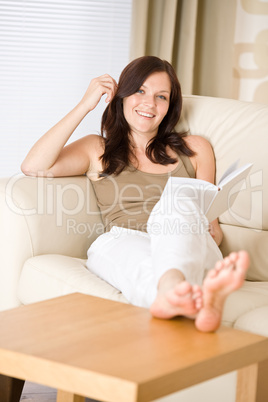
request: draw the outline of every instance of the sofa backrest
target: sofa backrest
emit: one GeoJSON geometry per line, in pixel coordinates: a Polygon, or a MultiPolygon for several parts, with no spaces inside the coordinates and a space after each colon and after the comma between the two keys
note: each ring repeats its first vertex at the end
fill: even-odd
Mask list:
{"type": "Polygon", "coordinates": [[[268,196],[268,160],[267,156],[268,142],[268,105],[217,98],[194,96],[184,96],[182,116],[177,127],[178,130],[189,130],[189,134],[201,135],[209,140],[213,147],[216,160],[216,184],[224,172],[231,164],[239,159],[239,166],[251,162],[253,166],[248,177],[231,208],[220,217],[220,221],[224,234],[224,239],[221,247],[224,255],[241,248],[249,251],[251,258],[251,266],[247,276],[249,280],[268,280],[268,196]]]}

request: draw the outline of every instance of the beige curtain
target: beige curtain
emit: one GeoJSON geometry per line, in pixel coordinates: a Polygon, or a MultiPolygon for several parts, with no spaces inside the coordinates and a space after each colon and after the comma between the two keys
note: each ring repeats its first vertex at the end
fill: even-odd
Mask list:
{"type": "Polygon", "coordinates": [[[133,10],[131,40],[131,59],[145,55],[154,55],[169,61],[175,68],[183,85],[185,93],[192,93],[193,83],[196,34],[197,16],[198,0],[187,0],[183,1],[177,0],[133,0],[133,10]]]}
{"type": "MultiPolygon", "coordinates": [[[[267,43],[265,33],[261,37],[263,44],[262,51],[266,45],[266,52],[261,59],[262,79],[267,80],[259,90],[258,98],[252,94],[245,95],[245,91],[241,91],[241,86],[244,81],[245,67],[238,66],[241,62],[237,53],[244,48],[239,41],[235,43],[237,36],[237,25],[241,24],[241,28],[248,35],[248,23],[243,23],[238,15],[240,4],[251,10],[252,16],[261,12],[265,16],[267,5],[260,0],[133,0],[133,11],[131,37],[131,60],[142,55],[154,55],[167,60],[174,66],[181,83],[183,93],[191,94],[268,102],[268,91],[266,91],[268,78],[267,43]]],[[[268,31],[268,18],[262,23],[267,25],[268,31]]],[[[252,86],[252,82],[247,84],[252,86]]]]}

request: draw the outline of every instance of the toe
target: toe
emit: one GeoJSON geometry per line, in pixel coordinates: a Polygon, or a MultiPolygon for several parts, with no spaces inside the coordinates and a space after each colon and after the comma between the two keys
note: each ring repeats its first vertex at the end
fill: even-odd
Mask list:
{"type": "Polygon", "coordinates": [[[184,281],[176,285],[175,290],[177,294],[177,295],[181,296],[192,295],[192,286],[186,281],[184,281]]]}

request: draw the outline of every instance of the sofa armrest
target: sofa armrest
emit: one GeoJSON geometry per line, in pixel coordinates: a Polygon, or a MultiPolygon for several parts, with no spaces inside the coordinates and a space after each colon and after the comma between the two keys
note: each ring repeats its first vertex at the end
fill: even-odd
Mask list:
{"type": "Polygon", "coordinates": [[[0,209],[1,223],[0,240],[1,254],[0,277],[0,310],[14,307],[20,304],[17,297],[17,285],[24,262],[31,257],[43,254],[60,254],[80,258],[86,258],[86,253],[89,246],[103,230],[103,226],[91,184],[86,176],[59,178],[35,178],[17,175],[7,179],[0,179],[0,209]]]}

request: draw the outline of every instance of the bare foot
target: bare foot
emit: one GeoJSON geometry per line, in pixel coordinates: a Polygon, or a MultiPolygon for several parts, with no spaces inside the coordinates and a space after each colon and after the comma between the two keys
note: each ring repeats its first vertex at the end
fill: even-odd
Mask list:
{"type": "Polygon", "coordinates": [[[213,270],[209,271],[203,283],[203,306],[197,316],[195,323],[197,329],[203,332],[211,332],[216,330],[220,325],[224,303],[228,295],[242,286],[245,278],[246,272],[249,266],[249,257],[246,251],[241,251],[237,253],[232,253],[227,257],[225,259],[218,262],[213,270]]]}
{"type": "Polygon", "coordinates": [[[154,317],[165,319],[169,319],[178,316],[185,316],[189,318],[194,318],[202,306],[202,291],[198,285],[191,286],[187,281],[181,281],[183,282],[175,283],[172,287],[163,290],[159,289],[157,296],[155,300],[150,309],[151,312],[154,317]]]}

